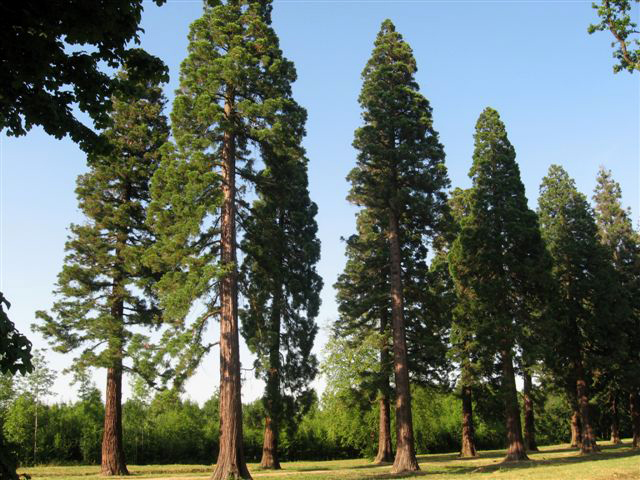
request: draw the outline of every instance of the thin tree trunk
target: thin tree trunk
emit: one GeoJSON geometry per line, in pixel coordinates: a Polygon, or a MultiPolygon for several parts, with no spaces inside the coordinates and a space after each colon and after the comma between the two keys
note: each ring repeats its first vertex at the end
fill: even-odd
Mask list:
{"type": "Polygon", "coordinates": [[[640,448],[640,393],[637,391],[635,391],[630,394],[630,410],[631,422],[633,434],[633,441],[632,445],[634,449],[640,448]]]}
{"type": "Polygon", "coordinates": [[[280,384],[280,350],[281,292],[281,288],[278,288],[278,292],[274,295],[272,307],[269,344],[269,370],[266,385],[265,394],[265,404],[266,414],[261,467],[265,469],[280,469],[278,454],[278,446],[279,426],[281,413],[280,384]]]}
{"type": "Polygon", "coordinates": [[[616,393],[611,393],[610,401],[611,423],[611,436],[610,441],[615,445],[621,444],[622,442],[620,438],[619,425],[619,417],[617,397],[616,393]]]}
{"type": "Polygon", "coordinates": [[[505,407],[505,413],[507,436],[507,454],[504,461],[519,461],[528,459],[525,449],[522,437],[522,431],[515,379],[512,356],[510,348],[502,350],[501,355],[503,374],[502,384],[505,407]]]}
{"type": "Polygon", "coordinates": [[[383,343],[380,349],[381,385],[379,399],[379,418],[378,441],[378,451],[373,463],[378,464],[393,462],[393,453],[391,439],[390,393],[389,374],[390,357],[388,343],[386,335],[388,324],[387,315],[385,311],[381,316],[380,331],[383,338],[383,343]]]}
{"type": "Polygon", "coordinates": [[[401,264],[401,256],[398,220],[394,212],[390,212],[389,223],[390,271],[392,319],[394,362],[394,368],[396,388],[396,433],[397,437],[396,454],[391,473],[398,473],[408,471],[417,471],[419,468],[415,453],[408,366],[405,329],[403,311],[403,294],[401,264]]]}
{"type": "Polygon", "coordinates": [[[459,456],[464,458],[469,457],[477,457],[477,452],[475,442],[475,435],[472,410],[472,393],[470,385],[463,385],[461,389],[462,403],[462,441],[460,454],[459,456]]]}
{"type": "MultiPolygon", "coordinates": [[[[235,140],[233,134],[228,131],[224,133],[222,155],[222,179],[223,201],[221,221],[221,264],[229,269],[220,282],[221,313],[220,318],[220,448],[215,470],[211,480],[246,479],[251,478],[244,459],[243,444],[240,363],[239,354],[237,291],[236,231],[235,220],[235,140]]],[[[232,101],[234,94],[228,90],[224,110],[227,120],[231,117],[233,108],[232,101]]]]}
{"type": "Polygon", "coordinates": [[[581,422],[581,444],[580,448],[582,454],[592,453],[599,451],[596,440],[590,420],[589,409],[589,402],[587,384],[584,370],[581,358],[577,358],[575,367],[576,375],[576,391],[581,422]]]}
{"type": "Polygon", "coordinates": [[[580,415],[576,402],[576,404],[573,408],[571,419],[571,447],[580,448],[582,443],[581,427],[580,422],[580,415]]]}
{"type": "Polygon", "coordinates": [[[122,387],[122,367],[120,362],[113,367],[107,369],[107,374],[106,397],[104,427],[102,444],[101,471],[101,475],[129,475],[126,465],[123,446],[122,431],[122,409],[121,405],[122,387]]]}
{"type": "Polygon", "coordinates": [[[535,425],[533,401],[531,393],[532,389],[532,381],[531,376],[527,368],[523,368],[523,374],[524,386],[523,390],[524,402],[524,417],[525,423],[524,434],[525,448],[529,451],[538,451],[538,449],[535,438],[535,425]]]}

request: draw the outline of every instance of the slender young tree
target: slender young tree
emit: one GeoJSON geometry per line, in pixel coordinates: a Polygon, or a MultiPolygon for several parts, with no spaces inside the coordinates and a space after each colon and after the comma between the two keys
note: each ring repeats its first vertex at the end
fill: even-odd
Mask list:
{"type": "Polygon", "coordinates": [[[428,238],[438,230],[446,207],[445,189],[449,183],[444,162],[444,152],[433,126],[430,103],[419,92],[414,77],[417,67],[410,47],[401,37],[390,20],[385,20],[377,37],[372,55],[363,72],[363,85],[359,100],[363,110],[364,125],[355,132],[354,146],[359,152],[356,166],[348,176],[352,186],[348,199],[355,204],[369,209],[378,220],[389,249],[389,277],[395,384],[397,450],[392,470],[394,473],[419,470],[415,454],[410,392],[405,321],[405,289],[402,265],[402,232],[409,229],[416,238],[428,238]]]}
{"type": "MultiPolygon", "coordinates": [[[[86,218],[84,225],[71,225],[71,234],[66,244],[67,257],[58,279],[56,294],[58,298],[53,307],[53,316],[43,311],[36,313],[41,322],[34,326],[51,342],[56,351],[67,353],[80,349],[80,354],[74,359],[72,368],[79,370],[92,366],[107,369],[106,400],[101,471],[105,475],[128,475],[122,441],[122,414],[121,399],[123,370],[133,367],[124,361],[133,355],[132,339],[134,326],[151,326],[159,324],[159,313],[150,291],[153,275],[141,262],[144,253],[155,240],[145,222],[150,180],[159,163],[161,146],[167,141],[168,129],[166,118],[162,113],[165,103],[158,79],[149,79],[142,83],[130,84],[128,89],[114,96],[110,127],[101,134],[110,147],[110,153],[88,156],[89,172],[79,177],[76,191],[80,207],[86,218]]],[[[119,76],[124,81],[127,77],[124,73],[119,76]]]]}
{"type": "MultiPolygon", "coordinates": [[[[304,124],[304,112],[291,97],[291,84],[296,78],[295,67],[282,55],[277,36],[270,25],[271,2],[267,0],[205,1],[203,15],[190,26],[188,55],[181,65],[180,82],[171,116],[175,147],[168,147],[166,156],[152,183],[154,200],[149,219],[162,239],[148,259],[150,264],[168,270],[158,285],[166,315],[178,325],[183,324],[194,302],[203,301],[206,310],[187,329],[197,341],[201,340],[209,319],[220,319],[220,448],[213,479],[250,478],[243,451],[240,361],[239,357],[237,223],[252,213],[244,212],[241,194],[246,186],[257,185],[253,168],[254,160],[260,160],[272,170],[282,163],[301,162],[299,144],[304,124]]],[[[188,371],[192,370],[212,343],[191,351],[188,371]]],[[[300,170],[290,172],[299,176],[300,170]]]]}
{"type": "Polygon", "coordinates": [[[611,440],[615,443],[620,443],[618,420],[618,404],[623,392],[629,396],[635,447],[640,446],[640,425],[632,419],[639,416],[638,405],[634,398],[640,391],[640,342],[637,333],[640,329],[640,236],[634,231],[630,217],[630,211],[623,208],[621,204],[622,193],[619,184],[614,180],[610,171],[601,167],[597,176],[595,192],[593,198],[595,202],[595,217],[600,240],[610,255],[620,286],[618,291],[624,298],[627,309],[623,315],[616,318],[617,331],[621,334],[621,340],[611,354],[613,358],[605,365],[604,374],[606,378],[612,423],[611,428],[611,440]]]}
{"type": "MultiPolygon", "coordinates": [[[[318,327],[314,320],[318,313],[322,281],[314,268],[320,257],[320,247],[315,219],[317,207],[309,198],[306,163],[300,143],[303,125],[295,125],[295,130],[286,139],[291,145],[280,153],[291,158],[274,158],[275,154],[271,149],[263,149],[264,170],[256,177],[256,189],[259,198],[253,203],[250,216],[245,223],[246,230],[241,246],[246,255],[242,270],[244,274],[243,292],[248,304],[241,314],[243,335],[249,347],[257,356],[255,364],[257,376],[266,382],[263,400],[266,414],[261,468],[279,470],[278,445],[279,432],[284,424],[292,428],[310,404],[312,392],[308,385],[317,374],[317,359],[311,352],[318,327]]],[[[300,122],[304,122],[303,110],[299,111],[300,122]]]]}
{"type": "Polygon", "coordinates": [[[495,109],[487,108],[481,114],[476,125],[475,147],[470,175],[474,184],[468,196],[468,213],[462,217],[459,234],[449,254],[450,267],[459,295],[459,309],[467,323],[466,330],[473,332],[478,354],[490,359],[498,356],[502,372],[501,381],[505,412],[508,450],[505,460],[514,461],[526,459],[515,380],[514,363],[514,349],[528,329],[535,330],[543,317],[543,307],[548,297],[550,264],[539,231],[536,214],[528,208],[523,185],[515,158],[515,151],[507,137],[504,125],[495,109]]]}
{"type": "Polygon", "coordinates": [[[553,273],[560,300],[556,313],[556,323],[559,327],[558,334],[552,338],[555,358],[554,373],[568,383],[572,381],[580,416],[581,438],[581,453],[590,453],[598,450],[589,408],[589,388],[595,365],[607,363],[600,358],[612,347],[607,342],[616,335],[607,326],[616,316],[614,280],[605,250],[598,244],[597,229],[592,211],[585,197],[577,191],[574,182],[560,166],[552,165],[540,188],[539,211],[542,232],[554,263],[553,273]]]}

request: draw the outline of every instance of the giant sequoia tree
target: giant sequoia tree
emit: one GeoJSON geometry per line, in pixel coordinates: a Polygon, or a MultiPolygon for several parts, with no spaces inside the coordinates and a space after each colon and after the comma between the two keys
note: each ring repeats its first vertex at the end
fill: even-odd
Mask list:
{"type": "MultiPolygon", "coordinates": [[[[127,475],[122,439],[121,389],[124,360],[133,353],[132,336],[134,326],[157,324],[159,312],[150,293],[151,273],[141,262],[143,253],[153,242],[154,238],[145,222],[150,180],[159,163],[159,147],[167,141],[168,129],[166,118],[162,113],[165,102],[159,83],[148,81],[141,84],[131,84],[129,94],[121,93],[114,96],[110,127],[102,133],[103,140],[111,147],[109,155],[93,154],[88,156],[89,172],[79,177],[76,190],[80,207],[86,218],[85,224],[70,226],[71,234],[66,244],[65,264],[58,278],[56,294],[58,298],[53,308],[54,316],[42,311],[37,314],[41,321],[36,327],[54,346],[55,350],[66,353],[81,349],[80,354],[74,359],[73,368],[81,370],[91,366],[107,368],[106,405],[102,451],[102,473],[106,475],[127,475]]],[[[121,79],[126,81],[126,74],[120,74],[121,79]]]]}
{"type": "Polygon", "coordinates": [[[608,342],[615,337],[607,325],[616,316],[615,293],[610,286],[615,285],[605,250],[598,244],[597,229],[592,211],[585,197],[577,191],[574,182],[560,166],[552,165],[540,188],[539,213],[542,232],[553,261],[553,274],[559,297],[558,306],[555,310],[556,335],[552,336],[554,353],[550,366],[563,385],[570,385],[579,412],[581,428],[581,452],[588,453],[598,450],[589,409],[589,387],[593,373],[598,365],[605,363],[611,346],[608,342]]]}
{"type": "MultiPolygon", "coordinates": [[[[268,223],[270,232],[279,236],[287,225],[272,215],[286,214],[284,208],[274,213],[277,189],[268,192],[267,183],[276,179],[280,181],[289,173],[288,181],[304,182],[300,144],[305,114],[291,97],[291,85],[296,75],[293,64],[283,57],[276,34],[270,26],[271,1],[263,0],[211,1],[205,3],[203,15],[191,25],[187,58],[183,61],[172,114],[175,148],[170,148],[153,181],[153,202],[149,219],[162,237],[149,260],[152,265],[168,270],[158,285],[166,315],[178,325],[183,324],[194,302],[201,301],[205,308],[187,330],[196,341],[201,340],[208,321],[215,317],[220,319],[220,450],[213,479],[250,478],[243,453],[238,314],[237,220],[243,222],[247,214],[241,201],[242,181],[257,187],[264,206],[256,205],[255,229],[262,222],[268,223]],[[253,167],[256,159],[265,164],[262,181],[257,180],[253,167]]],[[[311,274],[315,245],[313,239],[313,208],[306,198],[299,198],[296,215],[301,212],[305,218],[298,223],[307,227],[296,231],[311,249],[303,263],[311,274]]],[[[271,279],[260,288],[278,302],[283,299],[285,284],[271,279]]],[[[308,315],[314,315],[313,296],[308,294],[306,283],[298,292],[308,315]]],[[[189,368],[199,361],[206,348],[197,347],[189,368]]],[[[280,266],[273,270],[265,264],[265,272],[278,274],[284,272],[280,266]]],[[[280,254],[293,244],[293,236],[281,247],[280,254]]],[[[290,209],[293,201],[289,193],[284,194],[290,209]]],[[[306,188],[299,185],[293,191],[301,194],[306,188]]],[[[302,272],[294,270],[286,281],[302,272]]]]}
{"type": "Polygon", "coordinates": [[[616,326],[620,335],[620,341],[612,351],[604,370],[609,386],[609,396],[611,412],[611,440],[620,443],[618,421],[618,404],[622,399],[622,393],[626,394],[629,398],[634,447],[640,447],[640,404],[637,399],[640,392],[640,337],[638,333],[640,326],[640,238],[633,228],[629,211],[622,208],[621,201],[622,194],[619,184],[614,180],[610,171],[601,168],[598,174],[594,197],[595,205],[595,217],[601,243],[606,247],[612,260],[620,287],[617,292],[622,295],[626,307],[625,314],[616,319],[616,326]]]}
{"type": "Polygon", "coordinates": [[[256,177],[256,189],[259,198],[252,205],[251,214],[245,221],[245,234],[241,246],[246,255],[242,270],[244,274],[243,292],[248,304],[242,314],[242,332],[250,349],[257,354],[256,374],[267,383],[263,399],[266,415],[261,467],[279,469],[278,439],[283,420],[292,428],[309,405],[313,392],[307,387],[317,374],[317,360],[311,352],[317,330],[315,322],[320,303],[319,295],[322,288],[322,281],[315,269],[320,253],[315,216],[318,207],[309,199],[306,162],[300,145],[305,117],[303,109],[291,110],[290,131],[278,148],[279,154],[265,146],[263,150],[264,169],[256,177]]]}
{"type": "Polygon", "coordinates": [[[527,459],[523,442],[513,363],[514,349],[527,330],[534,330],[542,317],[542,307],[547,298],[549,263],[540,234],[536,214],[528,208],[523,185],[515,158],[515,151],[508,139],[504,125],[495,110],[487,108],[481,114],[476,125],[475,147],[470,175],[474,185],[465,198],[465,211],[460,220],[460,231],[449,255],[450,267],[459,295],[457,323],[464,326],[462,330],[467,338],[472,338],[476,348],[474,353],[489,359],[498,356],[502,372],[501,381],[504,404],[508,445],[506,460],[527,459]]]}
{"type": "Polygon", "coordinates": [[[363,72],[363,85],[359,101],[363,109],[364,126],[355,131],[354,146],[359,152],[356,166],[348,176],[352,186],[348,199],[356,205],[365,207],[376,220],[388,247],[390,319],[393,335],[393,355],[394,359],[397,449],[392,472],[417,470],[412,423],[405,318],[406,309],[405,304],[406,279],[403,270],[403,233],[412,235],[414,239],[425,240],[416,255],[426,252],[426,239],[439,229],[446,206],[446,196],[444,190],[449,184],[444,161],[444,152],[433,126],[430,103],[419,92],[414,77],[417,67],[410,47],[401,37],[390,20],[385,20],[377,37],[372,55],[363,72]]]}

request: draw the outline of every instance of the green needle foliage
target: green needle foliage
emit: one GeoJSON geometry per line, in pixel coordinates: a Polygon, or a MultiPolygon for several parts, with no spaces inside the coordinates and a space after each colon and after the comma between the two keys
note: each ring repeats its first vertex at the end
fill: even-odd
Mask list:
{"type": "MultiPolygon", "coordinates": [[[[140,22],[143,8],[143,0],[111,0],[107,2],[68,2],[64,0],[37,1],[29,0],[16,4],[4,4],[0,10],[0,130],[7,129],[7,134],[17,136],[24,135],[35,125],[41,125],[48,134],[61,138],[67,134],[87,152],[96,148],[97,135],[77,118],[72,109],[74,105],[89,115],[99,129],[108,126],[112,94],[119,88],[120,80],[110,77],[101,69],[102,63],[113,69],[127,64],[130,74],[143,79],[166,69],[161,61],[139,49],[127,47],[130,42],[139,43],[140,22]]],[[[162,5],[165,0],[153,0],[158,5],[162,5]]]]}
{"type": "Polygon", "coordinates": [[[459,301],[456,310],[456,341],[465,352],[463,358],[469,357],[469,348],[473,348],[485,364],[497,355],[502,369],[501,379],[508,439],[507,461],[526,459],[522,437],[513,363],[516,346],[521,344],[529,332],[541,330],[544,306],[548,300],[550,263],[540,236],[536,214],[528,208],[514,149],[508,139],[504,125],[495,109],[486,108],[479,117],[476,127],[473,163],[470,173],[473,183],[472,189],[465,194],[458,209],[462,211],[459,234],[453,245],[449,256],[450,268],[455,281],[459,301]]]}
{"type": "MultiPolygon", "coordinates": [[[[608,251],[618,278],[618,294],[623,296],[624,305],[628,308],[623,315],[616,316],[615,320],[619,344],[612,349],[604,371],[610,383],[610,400],[612,404],[612,429],[617,429],[616,403],[621,392],[631,396],[631,407],[640,408],[637,399],[640,392],[640,337],[638,333],[640,329],[640,236],[634,231],[630,217],[630,211],[622,208],[621,201],[622,194],[619,184],[614,180],[610,171],[601,167],[596,180],[597,184],[593,198],[595,202],[595,217],[601,242],[608,251]]],[[[640,425],[638,419],[640,412],[635,412],[634,445],[640,442],[640,425]]]]}
{"type": "Polygon", "coordinates": [[[309,198],[306,163],[301,143],[305,116],[302,109],[294,110],[292,103],[289,124],[282,123],[281,144],[275,150],[267,144],[262,148],[264,168],[255,178],[258,199],[252,205],[250,215],[244,223],[246,231],[241,246],[246,255],[242,268],[244,280],[242,290],[247,304],[242,314],[242,333],[249,347],[257,356],[255,364],[256,375],[267,383],[263,399],[266,416],[263,456],[261,464],[262,468],[279,468],[278,453],[278,437],[280,426],[285,423],[291,431],[309,406],[314,392],[308,386],[317,374],[317,359],[311,352],[317,331],[315,319],[318,313],[322,280],[314,268],[321,255],[315,219],[317,207],[309,198]]]}
{"type": "Polygon", "coordinates": [[[359,151],[356,167],[347,176],[352,185],[348,200],[368,210],[371,218],[375,218],[380,237],[386,244],[389,266],[389,286],[388,295],[391,314],[389,319],[392,326],[396,391],[396,424],[398,443],[393,472],[419,469],[415,457],[409,385],[405,315],[414,310],[415,304],[404,300],[412,281],[420,277],[401,268],[411,262],[417,272],[417,263],[426,266],[425,259],[429,240],[442,228],[447,207],[445,190],[449,184],[445,165],[443,148],[434,129],[429,102],[419,91],[414,78],[417,68],[410,46],[404,41],[390,20],[385,20],[377,37],[372,55],[363,72],[363,85],[359,100],[363,110],[364,126],[355,131],[354,147],[359,151]],[[407,257],[403,247],[412,243],[411,257],[407,257]]]}
{"type": "MultiPolygon", "coordinates": [[[[282,306],[282,322],[289,322],[295,333],[294,321],[304,332],[313,332],[309,322],[316,314],[317,301],[310,290],[319,286],[319,279],[313,277],[313,266],[317,255],[314,221],[315,208],[306,195],[305,161],[300,146],[306,114],[291,97],[291,85],[296,79],[295,67],[282,55],[277,36],[270,25],[271,2],[252,0],[206,1],[203,15],[192,24],[189,35],[188,55],[181,65],[180,84],[173,107],[172,121],[175,146],[169,149],[161,167],[154,178],[150,221],[161,235],[161,241],[149,258],[151,265],[169,271],[158,284],[166,314],[185,334],[173,338],[188,340],[191,346],[183,349],[187,373],[195,367],[211,343],[202,345],[203,334],[210,319],[220,317],[221,325],[220,451],[214,478],[249,478],[243,455],[240,392],[240,367],[238,337],[238,266],[236,258],[236,221],[249,232],[246,245],[251,258],[246,271],[255,273],[255,304],[248,318],[266,315],[272,299],[282,306]],[[264,227],[269,234],[263,241],[280,239],[283,243],[271,253],[257,243],[257,230],[264,227]],[[254,185],[259,197],[254,211],[248,210],[242,193],[254,185]],[[204,313],[187,326],[186,317],[196,301],[204,305],[204,313]],[[288,278],[276,278],[287,270],[276,260],[283,255],[296,262],[288,278]],[[291,306],[300,310],[294,315],[284,313],[285,287],[289,289],[291,306]],[[264,170],[256,175],[253,167],[256,160],[263,162],[264,170]],[[295,244],[303,256],[285,250],[295,244]],[[295,284],[304,273],[312,276],[299,285],[295,284]],[[273,182],[292,182],[290,190],[273,182]],[[285,221],[291,221],[289,232],[285,221]]],[[[298,374],[308,377],[311,370],[295,372],[282,375],[290,381],[298,374]]],[[[178,340],[173,350],[182,350],[178,340]]]]}
{"type": "Polygon", "coordinates": [[[631,21],[632,17],[633,2],[638,3],[640,0],[601,0],[601,3],[593,3],[592,5],[600,19],[600,23],[588,26],[588,33],[591,34],[597,31],[610,31],[614,39],[611,45],[613,47],[618,46],[613,55],[617,62],[613,67],[614,74],[626,69],[630,73],[640,70],[640,32],[636,23],[631,21]]]}
{"type": "Polygon", "coordinates": [[[597,450],[589,409],[589,389],[593,374],[599,367],[605,365],[618,342],[615,330],[615,319],[624,303],[616,292],[616,282],[606,250],[599,244],[598,232],[592,210],[583,194],[578,192],[574,182],[560,166],[552,165],[540,188],[539,205],[538,209],[543,236],[553,260],[553,273],[559,301],[555,312],[556,334],[550,339],[554,354],[549,364],[561,385],[570,385],[570,399],[575,398],[579,407],[582,427],[582,451],[586,453],[597,450]]]}
{"type": "MultiPolygon", "coordinates": [[[[92,154],[88,156],[89,172],[79,177],[76,191],[80,207],[86,218],[86,223],[70,226],[71,234],[66,244],[67,257],[58,279],[53,315],[40,311],[35,315],[42,321],[33,327],[49,339],[55,350],[65,353],[80,350],[71,368],[77,370],[95,367],[108,368],[106,427],[103,446],[103,474],[126,474],[121,442],[120,397],[123,370],[136,370],[136,365],[126,365],[123,360],[136,356],[141,345],[148,344],[148,339],[135,331],[137,326],[158,326],[162,318],[150,291],[155,277],[142,262],[143,253],[154,243],[154,237],[146,223],[146,210],[150,199],[149,182],[159,164],[161,147],[169,137],[166,118],[162,113],[165,103],[158,81],[151,79],[141,83],[131,83],[127,92],[121,92],[112,99],[114,111],[110,114],[111,126],[102,133],[103,141],[110,146],[110,154],[92,154]],[[113,449],[104,450],[110,441],[117,451],[111,459],[116,463],[106,466],[113,449]],[[112,420],[115,429],[111,436],[109,424],[112,420]]],[[[122,82],[127,82],[127,73],[119,75],[122,82]]]]}

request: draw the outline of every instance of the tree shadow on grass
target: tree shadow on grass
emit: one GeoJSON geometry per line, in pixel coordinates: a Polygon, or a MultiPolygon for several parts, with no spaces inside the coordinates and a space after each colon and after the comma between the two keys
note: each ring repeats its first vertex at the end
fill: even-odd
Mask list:
{"type": "MultiPolygon", "coordinates": [[[[424,470],[416,472],[409,472],[402,474],[383,473],[379,474],[373,474],[363,478],[371,480],[406,478],[437,474],[466,475],[477,473],[490,473],[500,470],[513,470],[533,468],[541,466],[559,466],[576,464],[586,462],[593,462],[637,456],[640,460],[640,449],[619,451],[620,446],[610,445],[605,445],[599,453],[583,455],[577,454],[569,456],[546,459],[536,459],[519,462],[499,462],[486,465],[467,466],[455,465],[448,466],[430,465],[424,470]]],[[[457,459],[455,454],[434,456],[422,456],[421,461],[437,462],[457,459]]],[[[568,449],[541,450],[541,454],[554,452],[558,453],[575,451],[568,449]]],[[[488,455],[482,455],[476,459],[501,457],[505,455],[497,453],[488,455]]]]}

